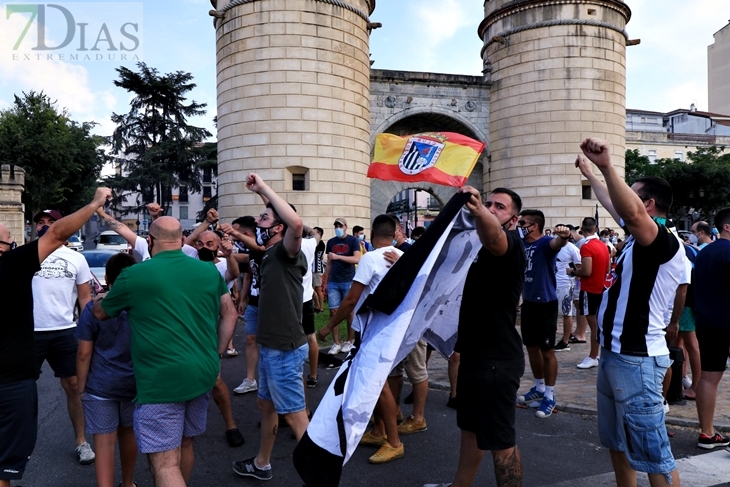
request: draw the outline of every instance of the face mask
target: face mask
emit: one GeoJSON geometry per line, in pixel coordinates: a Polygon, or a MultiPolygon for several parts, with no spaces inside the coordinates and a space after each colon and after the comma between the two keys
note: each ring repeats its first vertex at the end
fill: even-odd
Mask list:
{"type": "Polygon", "coordinates": [[[397,240],[395,239],[392,240],[392,245],[393,247],[397,247],[397,240]]]}
{"type": "Polygon", "coordinates": [[[363,235],[359,235],[358,237],[360,241],[364,241],[365,238],[364,233],[363,235]]]}
{"type": "Polygon", "coordinates": [[[37,234],[39,238],[43,236],[47,231],[49,228],[49,226],[48,225],[44,225],[40,230],[38,230],[37,234]]]}
{"type": "Polygon", "coordinates": [[[198,250],[198,256],[199,260],[207,262],[211,262],[214,261],[218,253],[214,251],[204,247],[198,250]]]}
{"type": "Polygon", "coordinates": [[[601,237],[601,241],[604,243],[607,243],[608,242],[608,238],[604,237],[602,239],[601,237]]]}
{"type": "Polygon", "coordinates": [[[266,228],[256,227],[256,233],[257,243],[261,246],[263,246],[274,236],[269,233],[270,228],[266,228]]]}
{"type": "Polygon", "coordinates": [[[335,231],[335,233],[336,237],[340,238],[344,237],[345,233],[344,229],[340,228],[336,228],[335,231]]]}
{"type": "Polygon", "coordinates": [[[692,234],[690,234],[689,237],[690,242],[694,245],[697,245],[698,243],[698,239],[696,235],[692,234]]]}

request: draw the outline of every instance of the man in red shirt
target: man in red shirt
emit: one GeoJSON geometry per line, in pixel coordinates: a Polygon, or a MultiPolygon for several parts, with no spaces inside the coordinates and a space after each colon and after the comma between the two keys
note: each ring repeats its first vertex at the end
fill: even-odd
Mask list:
{"type": "Polygon", "coordinates": [[[580,247],[581,259],[581,269],[575,269],[569,268],[565,271],[570,275],[581,279],[578,314],[586,316],[591,333],[590,348],[589,356],[576,366],[580,369],[587,369],[598,366],[599,340],[597,334],[597,313],[600,306],[606,276],[609,271],[610,255],[607,246],[596,236],[597,223],[594,218],[588,217],[583,219],[581,229],[586,242],[580,247]]]}

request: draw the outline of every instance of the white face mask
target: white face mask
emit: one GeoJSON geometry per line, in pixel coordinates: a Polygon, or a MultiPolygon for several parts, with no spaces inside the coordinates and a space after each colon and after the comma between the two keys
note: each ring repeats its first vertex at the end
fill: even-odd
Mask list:
{"type": "Polygon", "coordinates": [[[694,234],[690,234],[689,237],[690,242],[694,245],[697,245],[698,243],[698,239],[696,235],[694,234]]]}

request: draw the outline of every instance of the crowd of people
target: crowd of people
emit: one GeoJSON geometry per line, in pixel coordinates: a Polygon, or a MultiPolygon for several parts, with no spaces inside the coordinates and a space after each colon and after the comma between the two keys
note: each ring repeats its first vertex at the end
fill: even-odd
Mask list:
{"type": "MultiPolygon", "coordinates": [[[[44,210],[34,217],[39,238],[18,248],[6,227],[0,223],[0,288],[11,305],[0,352],[0,487],[22,477],[34,447],[37,433],[37,380],[46,359],[64,389],[80,464],[95,463],[98,486],[114,487],[115,453],[118,443],[123,487],[135,487],[133,475],[138,453],[146,453],[154,483],[159,487],[187,486],[195,463],[194,439],[206,430],[208,402],[212,396],[224,420],[226,441],[233,448],[245,443],[232,415],[230,391],[220,376],[220,359],[238,355],[232,336],[239,321],[245,334],[245,369],[235,395],[256,392],[261,424],[258,455],[233,463],[235,473],[265,481],[273,478],[272,453],[279,427],[285,422],[298,440],[304,435],[315,407],[308,404],[306,391],[318,386],[317,363],[322,358],[350,352],[359,342],[362,325],[356,312],[399,258],[426,230],[418,227],[408,240],[398,218],[381,214],[370,223],[370,241],[360,225],[349,230],[346,218],[334,218],[334,236],[325,242],[323,228],[306,226],[295,209],[252,172],[245,186],[261,198],[263,212],[221,224],[216,209],[189,235],[155,203],[148,206],[152,222],[147,237],[141,237],[103,211],[111,190],[99,187],[91,204],[64,218],[58,211],[44,210]],[[128,241],[133,253],[114,255],[105,266],[108,291],[92,297],[88,264],[62,244],[94,214],[128,241]],[[315,317],[328,303],[328,325],[315,331],[315,317]],[[332,345],[320,356],[319,343],[332,334],[332,345]],[[346,322],[345,340],[340,340],[340,325],[346,322]],[[94,452],[85,435],[93,435],[94,452]]],[[[449,362],[450,398],[461,434],[458,466],[452,483],[428,485],[459,487],[472,485],[485,451],[491,451],[498,486],[521,485],[523,466],[516,442],[515,402],[537,409],[536,418],[550,418],[556,407],[558,364],[556,353],[590,340],[589,355],[576,366],[581,370],[597,367],[598,427],[602,445],[609,448],[618,486],[636,485],[636,472],[648,473],[651,486],[679,485],[679,476],[663,423],[670,372],[669,347],[685,349],[692,375],[684,374],[684,397],[696,400],[700,429],[698,447],[708,449],[730,445],[730,439],[714,431],[713,418],[718,384],[725,370],[730,338],[723,321],[728,314],[726,271],[730,256],[730,208],[719,210],[712,223],[696,222],[684,244],[667,216],[673,200],[670,186],[659,178],[640,178],[630,188],[614,169],[607,141],[586,138],[575,164],[591,185],[598,200],[625,232],[623,240],[610,228],[600,230],[596,218],[584,217],[579,228],[565,223],[546,230],[543,211],[523,208],[520,196],[509,188],[495,188],[483,200],[477,188],[461,187],[482,246],[466,277],[458,320],[458,339],[449,362]],[[525,347],[535,386],[521,394],[518,389],[525,371],[525,347]]],[[[396,365],[382,389],[373,416],[373,426],[359,444],[378,448],[368,461],[379,465],[405,456],[400,436],[426,431],[429,345],[421,339],[402,363],[396,365]],[[410,416],[403,417],[400,398],[404,371],[413,387],[404,404],[413,404],[410,416]]]]}

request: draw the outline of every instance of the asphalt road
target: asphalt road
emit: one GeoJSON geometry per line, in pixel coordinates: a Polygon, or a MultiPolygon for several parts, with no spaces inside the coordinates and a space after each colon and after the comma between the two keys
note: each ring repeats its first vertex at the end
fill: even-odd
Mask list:
{"type": "MultiPolygon", "coordinates": [[[[518,445],[522,453],[525,486],[593,487],[613,485],[608,451],[599,445],[595,417],[556,412],[551,418],[535,419],[533,410],[517,409],[518,445]]],[[[421,487],[426,483],[450,482],[458,462],[459,432],[455,423],[455,411],[445,407],[447,396],[445,392],[432,390],[429,395],[426,412],[429,431],[401,437],[406,449],[406,456],[387,465],[369,465],[367,459],[375,450],[361,446],[344,469],[341,487],[375,486],[421,487]]],[[[39,381],[39,435],[37,445],[24,479],[16,485],[27,487],[91,487],[96,485],[93,466],[81,466],[76,462],[72,429],[67,415],[65,397],[58,380],[46,365],[39,381]]],[[[255,393],[233,397],[234,416],[246,440],[245,445],[236,449],[227,446],[223,433],[223,423],[214,402],[210,402],[207,433],[196,439],[196,462],[190,485],[198,487],[241,486],[260,484],[257,480],[237,476],[231,469],[231,461],[255,456],[258,446],[258,415],[255,393]]],[[[302,485],[289,459],[295,443],[289,428],[282,428],[279,434],[272,461],[274,478],[265,485],[295,487],[302,485]]],[[[696,448],[696,432],[673,427],[672,445],[675,457],[691,461],[691,457],[705,452],[696,448]]],[[[712,470],[722,481],[682,481],[683,485],[702,487],[730,484],[730,452],[713,452],[712,470]]],[[[238,357],[224,360],[222,376],[232,390],[243,378],[244,356],[238,357]]],[[[486,455],[474,486],[495,486],[491,457],[486,455]]],[[[333,375],[333,371],[320,369],[320,382],[317,388],[308,390],[310,405],[316,405],[333,375]]],[[[136,479],[139,487],[153,486],[144,455],[137,460],[136,479]]],[[[410,406],[404,406],[404,413],[408,414],[410,406]]],[[[409,386],[404,386],[404,394],[409,393],[409,386]]]]}

